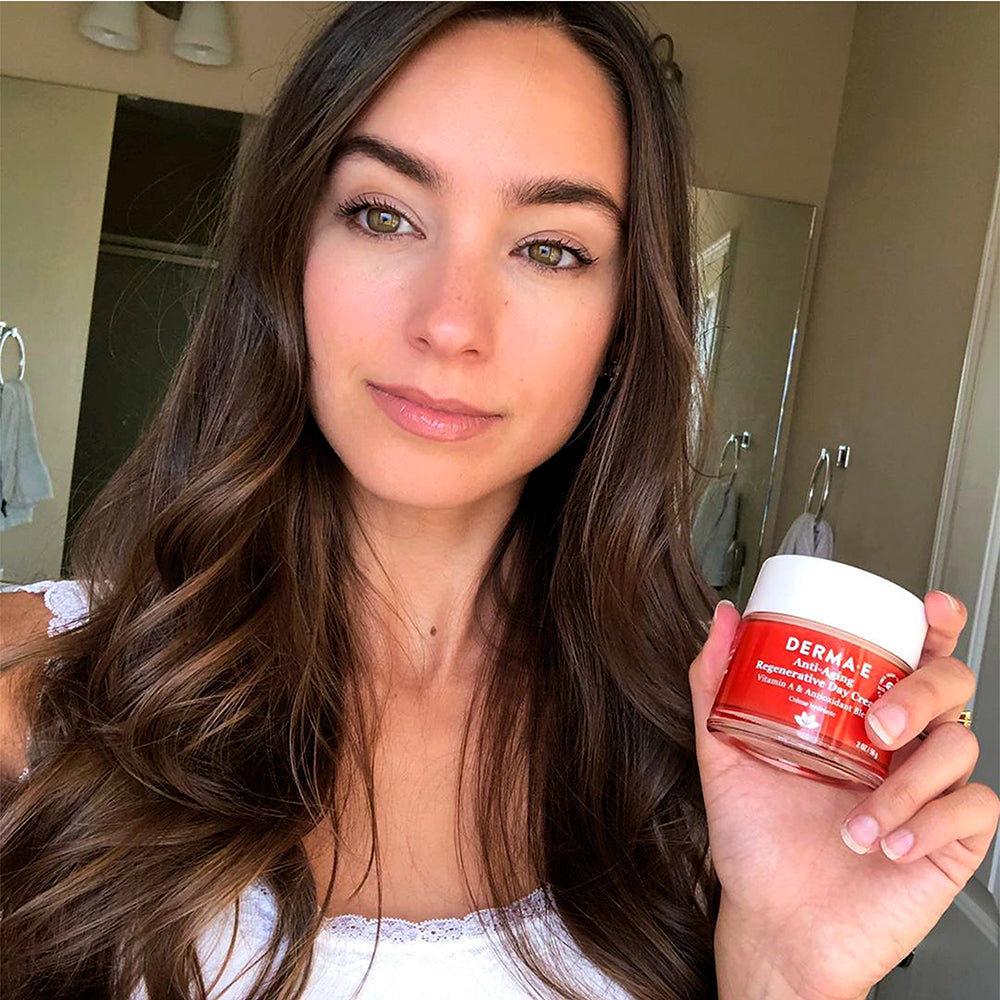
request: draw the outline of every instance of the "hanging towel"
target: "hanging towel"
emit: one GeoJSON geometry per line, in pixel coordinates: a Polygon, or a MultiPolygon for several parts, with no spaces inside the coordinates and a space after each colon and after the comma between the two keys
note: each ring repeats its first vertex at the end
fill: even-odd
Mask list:
{"type": "Polygon", "coordinates": [[[732,478],[713,482],[706,490],[697,512],[692,531],[692,545],[696,560],[707,583],[714,587],[722,587],[729,583],[731,560],[728,554],[736,534],[739,504],[739,497],[732,478]]]}
{"type": "Polygon", "coordinates": [[[798,516],[791,524],[776,554],[793,554],[815,556],[820,558],[833,559],[833,530],[827,521],[823,519],[817,520],[810,511],[798,516]]]}
{"type": "Polygon", "coordinates": [[[20,380],[7,380],[0,388],[0,492],[0,530],[32,521],[34,503],[54,497],[49,473],[39,451],[30,392],[26,383],[20,380]]]}

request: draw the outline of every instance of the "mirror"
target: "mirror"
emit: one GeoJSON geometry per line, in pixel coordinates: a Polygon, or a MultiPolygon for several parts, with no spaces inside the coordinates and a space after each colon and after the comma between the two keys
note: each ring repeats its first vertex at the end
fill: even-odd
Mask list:
{"type": "Polygon", "coordinates": [[[203,279],[214,262],[205,255],[213,220],[221,209],[226,175],[234,161],[242,133],[242,116],[234,112],[123,95],[117,102],[108,171],[71,482],[66,537],[70,535],[81,514],[132,449],[163,394],[186,341],[203,279]]]}
{"type": "Polygon", "coordinates": [[[702,304],[698,346],[712,412],[710,426],[699,430],[708,438],[708,454],[715,464],[702,471],[713,477],[699,508],[693,532],[694,549],[706,581],[723,597],[743,608],[763,560],[773,552],[762,553],[769,515],[773,518],[778,458],[815,211],[811,205],[747,196],[716,190],[695,188],[698,227],[697,242],[702,304]]]}

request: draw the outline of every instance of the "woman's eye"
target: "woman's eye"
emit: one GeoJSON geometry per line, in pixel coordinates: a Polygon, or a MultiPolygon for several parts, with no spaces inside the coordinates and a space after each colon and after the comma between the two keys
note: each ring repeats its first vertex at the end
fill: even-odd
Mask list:
{"type": "Polygon", "coordinates": [[[375,208],[371,208],[366,211],[365,219],[366,223],[373,231],[380,232],[394,232],[400,225],[402,218],[399,214],[385,209],[375,208]]]}
{"type": "Polygon", "coordinates": [[[572,263],[573,258],[569,248],[557,242],[541,242],[535,241],[522,246],[528,250],[528,257],[532,262],[553,270],[558,269],[563,270],[570,269],[581,265],[572,263]],[[563,265],[563,261],[569,262],[568,265],[563,265]]]}
{"type": "Polygon", "coordinates": [[[351,201],[338,205],[338,213],[346,218],[350,226],[368,235],[381,236],[389,236],[404,235],[398,230],[402,223],[410,224],[404,215],[389,204],[363,199],[351,201]],[[359,224],[356,217],[361,214],[364,224],[359,224]]]}
{"type": "MultiPolygon", "coordinates": [[[[341,203],[338,207],[338,214],[346,218],[350,227],[372,238],[392,239],[407,234],[400,231],[401,224],[412,225],[404,215],[388,203],[360,198],[341,203]],[[359,214],[364,221],[360,224],[357,219],[359,214]]],[[[557,271],[581,271],[596,262],[597,258],[592,257],[583,249],[558,240],[527,240],[516,247],[515,252],[538,270],[549,273],[557,271]]]]}
{"type": "Polygon", "coordinates": [[[582,247],[576,247],[558,240],[526,240],[516,249],[519,256],[521,251],[527,249],[528,253],[525,259],[539,270],[550,273],[558,271],[574,271],[581,272],[594,263],[598,259],[591,256],[582,247]]]}

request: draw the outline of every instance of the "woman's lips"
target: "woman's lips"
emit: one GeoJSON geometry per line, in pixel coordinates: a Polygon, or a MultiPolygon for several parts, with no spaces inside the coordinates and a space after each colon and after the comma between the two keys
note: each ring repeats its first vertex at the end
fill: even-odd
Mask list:
{"type": "Polygon", "coordinates": [[[498,415],[480,415],[442,411],[401,397],[371,383],[366,384],[377,406],[398,426],[418,436],[438,441],[456,441],[468,439],[486,430],[502,418],[498,415]]]}
{"type": "Polygon", "coordinates": [[[368,383],[375,388],[389,394],[436,411],[485,417],[497,415],[477,408],[460,400],[453,399],[435,398],[417,388],[403,385],[368,383]]]}

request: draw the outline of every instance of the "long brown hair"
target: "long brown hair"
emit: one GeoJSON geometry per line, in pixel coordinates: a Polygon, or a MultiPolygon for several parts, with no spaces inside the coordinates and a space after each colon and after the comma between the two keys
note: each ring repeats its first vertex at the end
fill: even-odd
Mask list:
{"type": "Polygon", "coordinates": [[[278,919],[251,996],[291,1000],[305,988],[324,904],[302,847],[305,834],[327,819],[336,831],[335,778],[352,761],[364,781],[377,872],[371,731],[364,727],[350,680],[363,676],[365,650],[351,627],[351,595],[365,590],[348,544],[351,517],[345,469],[310,415],[302,289],[309,225],[339,138],[406,59],[438,30],[464,19],[521,20],[557,27],[594,58],[613,85],[630,141],[624,293],[610,348],[616,380],[599,379],[585,416],[565,447],[534,471],[483,572],[476,606],[496,608],[479,691],[483,717],[474,810],[488,889],[507,947],[561,998],[584,997],[544,962],[501,907],[524,892],[513,859],[526,857],[582,952],[607,975],[641,1000],[707,998],[715,993],[713,934],[719,900],[696,761],[688,668],[704,640],[713,596],[694,564],[689,535],[702,478],[700,445],[692,439],[692,408],[708,412],[695,347],[697,279],[693,255],[690,146],[682,107],[651,51],[650,38],[634,9],[619,3],[375,3],[348,4],[316,35],[286,80],[237,166],[215,244],[219,258],[171,385],[139,443],[87,511],[70,542],[69,568],[87,586],[91,614],[80,626],[18,650],[5,669],[37,656],[48,662],[25,694],[31,734],[28,777],[7,784],[3,835],[2,932],[5,998],[126,998],[142,982],[152,1000],[206,995],[194,943],[258,879],[275,897],[278,919]],[[519,811],[506,789],[515,766],[526,774],[527,811],[519,811]]]}

